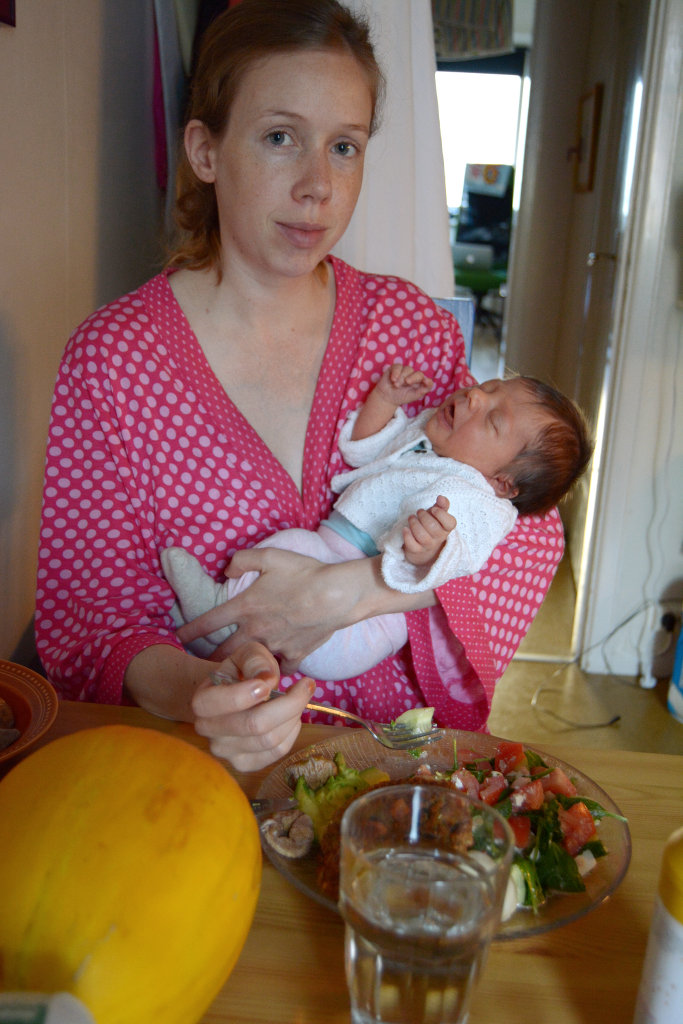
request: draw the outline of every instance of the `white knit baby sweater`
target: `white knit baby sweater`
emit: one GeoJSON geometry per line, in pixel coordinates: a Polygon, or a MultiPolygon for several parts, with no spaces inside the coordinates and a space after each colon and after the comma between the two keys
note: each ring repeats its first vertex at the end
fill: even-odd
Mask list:
{"type": "Polygon", "coordinates": [[[511,529],[517,518],[516,510],[510,501],[498,497],[483,475],[471,466],[435,454],[422,426],[436,411],[428,408],[410,420],[400,407],[391,420],[380,432],[360,440],[350,440],[357,412],[350,416],[342,428],[339,446],[345,461],[356,469],[333,476],[332,487],[339,495],[334,507],[355,526],[371,536],[382,556],[382,576],[389,587],[407,593],[433,589],[458,576],[473,574],[483,566],[494,549],[511,529]],[[440,493],[450,502],[449,512],[457,519],[457,526],[449,535],[437,560],[430,566],[414,567],[404,559],[402,530],[409,516],[419,509],[432,507],[440,493]]]}

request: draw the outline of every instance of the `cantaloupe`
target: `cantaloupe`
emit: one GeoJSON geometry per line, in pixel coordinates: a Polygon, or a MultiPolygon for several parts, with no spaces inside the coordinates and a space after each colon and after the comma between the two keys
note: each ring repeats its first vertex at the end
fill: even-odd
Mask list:
{"type": "Polygon", "coordinates": [[[25,758],[0,783],[0,987],[4,990],[69,991],[81,1000],[101,1024],[195,1024],[232,971],[251,925],[260,886],[261,854],[257,824],[246,797],[223,765],[189,743],[153,730],[113,725],[79,732],[54,741],[25,758]]]}

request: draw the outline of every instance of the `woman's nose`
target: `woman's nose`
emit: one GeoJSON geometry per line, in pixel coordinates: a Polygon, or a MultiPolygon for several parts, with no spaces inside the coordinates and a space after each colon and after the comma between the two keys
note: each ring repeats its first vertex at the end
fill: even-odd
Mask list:
{"type": "Polygon", "coordinates": [[[331,196],[331,177],[329,165],[326,154],[315,151],[304,155],[300,169],[300,173],[295,186],[295,195],[298,200],[310,198],[318,202],[323,202],[331,196]]]}

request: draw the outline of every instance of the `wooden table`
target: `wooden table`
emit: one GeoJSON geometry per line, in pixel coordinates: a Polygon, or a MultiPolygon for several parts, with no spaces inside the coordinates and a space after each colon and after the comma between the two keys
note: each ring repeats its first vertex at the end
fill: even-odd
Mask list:
{"type": "MultiPolygon", "coordinates": [[[[633,846],[631,865],[619,889],[607,902],[582,919],[542,936],[493,944],[472,1004],[469,1024],[631,1024],[647,937],[663,845],[670,833],[683,822],[683,756],[552,747],[552,753],[587,773],[611,795],[629,820],[633,846]]],[[[251,931],[234,971],[201,1024],[346,1024],[350,1018],[343,964],[343,926],[340,918],[291,887],[266,860],[260,897],[251,931]]],[[[42,742],[88,727],[114,723],[125,723],[159,729],[205,747],[189,725],[164,721],[135,708],[120,708],[63,702],[56,721],[42,742]]],[[[332,726],[304,726],[297,747],[303,747],[330,735],[332,726]]],[[[266,771],[248,775],[233,773],[248,796],[254,796],[266,771]]]]}

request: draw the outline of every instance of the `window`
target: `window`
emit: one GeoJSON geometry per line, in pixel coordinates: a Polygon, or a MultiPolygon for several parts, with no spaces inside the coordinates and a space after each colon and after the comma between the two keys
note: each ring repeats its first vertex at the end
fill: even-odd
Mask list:
{"type": "Polygon", "coordinates": [[[458,210],[461,205],[466,163],[505,164],[517,167],[516,182],[520,179],[521,154],[519,140],[523,144],[525,131],[524,100],[523,78],[519,75],[478,73],[438,70],[435,75],[446,179],[447,204],[451,211],[458,210]]]}

